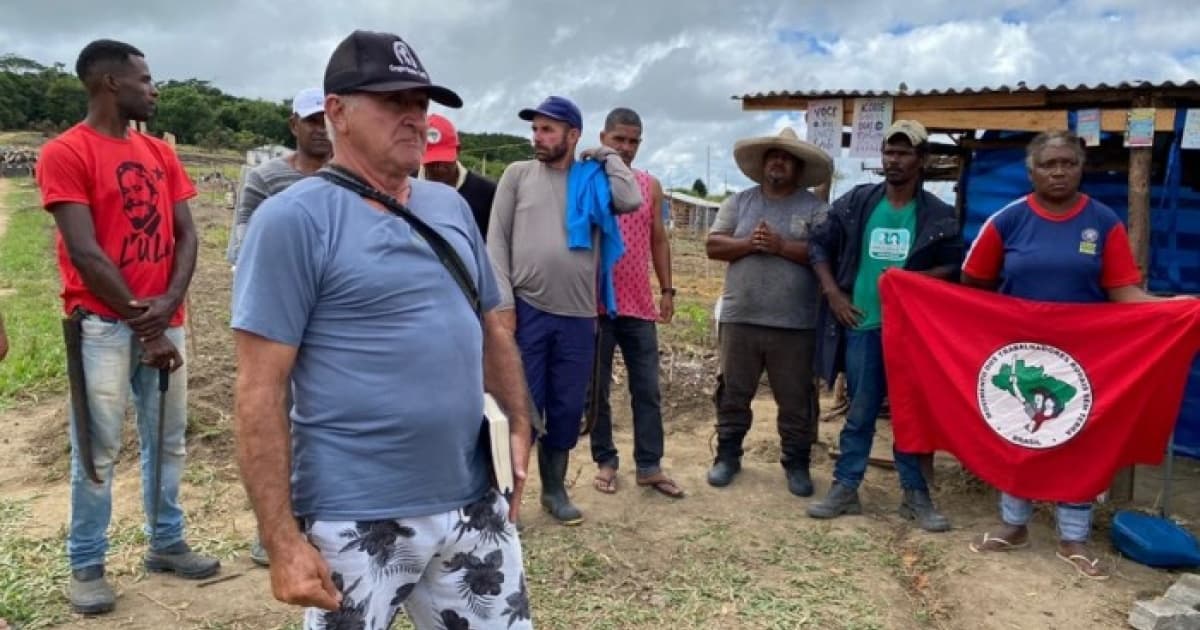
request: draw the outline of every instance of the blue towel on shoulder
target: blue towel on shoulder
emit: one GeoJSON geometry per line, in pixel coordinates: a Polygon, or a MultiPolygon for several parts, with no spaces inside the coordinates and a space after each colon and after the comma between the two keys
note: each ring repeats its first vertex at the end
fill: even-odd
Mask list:
{"type": "Polygon", "coordinates": [[[591,250],[593,241],[591,232],[594,227],[600,229],[600,251],[598,275],[598,295],[610,317],[617,317],[616,293],[613,281],[613,269],[617,261],[624,252],[624,246],[617,220],[612,211],[612,195],[603,163],[591,160],[573,162],[568,175],[566,218],[568,248],[591,250]]]}

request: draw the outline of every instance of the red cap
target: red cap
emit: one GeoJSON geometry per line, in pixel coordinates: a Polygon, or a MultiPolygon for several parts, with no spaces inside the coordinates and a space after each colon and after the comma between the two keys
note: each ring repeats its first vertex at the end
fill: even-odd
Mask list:
{"type": "Polygon", "coordinates": [[[457,162],[459,144],[457,132],[451,122],[443,116],[431,113],[428,117],[427,144],[426,150],[423,160],[423,164],[435,162],[457,162]]]}

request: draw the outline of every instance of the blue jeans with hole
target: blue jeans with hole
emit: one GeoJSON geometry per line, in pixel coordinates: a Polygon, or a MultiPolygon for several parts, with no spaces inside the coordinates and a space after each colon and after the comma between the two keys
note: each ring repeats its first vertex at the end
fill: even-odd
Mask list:
{"type": "MultiPolygon", "coordinates": [[[[1084,543],[1089,539],[1093,509],[1092,503],[1058,503],[1055,507],[1058,534],[1061,541],[1065,542],[1084,543]]],[[[1001,492],[1000,500],[1001,516],[1004,523],[1015,526],[1026,526],[1033,515],[1033,502],[1001,492]]]]}
{"type": "MultiPolygon", "coordinates": [[[[839,484],[856,490],[864,478],[876,428],[876,423],[887,391],[880,329],[868,330],[847,330],[846,335],[845,366],[850,406],[839,439],[840,454],[835,465],[834,478],[839,484]]],[[[895,466],[899,474],[901,486],[905,489],[927,491],[927,486],[916,455],[894,451],[895,466]]]]}
{"type": "MultiPolygon", "coordinates": [[[[156,536],[151,536],[150,514],[153,510],[154,494],[153,483],[159,412],[158,369],[140,363],[142,348],[133,332],[126,324],[89,315],[82,320],[83,337],[82,352],[88,403],[92,418],[90,437],[95,469],[102,482],[98,484],[89,479],[82,466],[72,430],[70,519],[67,552],[72,569],[104,564],[108,545],[106,532],[111,520],[111,491],[115,464],[121,444],[122,426],[131,396],[136,410],[136,424],[138,432],[143,510],[146,515],[145,531],[153,550],[164,550],[184,538],[183,514],[177,499],[184,464],[187,399],[187,364],[172,372],[166,397],[160,510],[156,536]]],[[[165,334],[183,356],[185,352],[185,337],[183,327],[169,328],[165,334]]],[[[72,408],[69,414],[71,427],[78,421],[72,408]]]]}

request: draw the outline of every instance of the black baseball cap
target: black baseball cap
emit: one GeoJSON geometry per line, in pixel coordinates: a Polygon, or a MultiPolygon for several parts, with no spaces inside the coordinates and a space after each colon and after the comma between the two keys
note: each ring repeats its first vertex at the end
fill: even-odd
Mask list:
{"type": "Polygon", "coordinates": [[[356,92],[391,92],[416,89],[425,91],[430,99],[446,107],[459,108],[463,105],[461,98],[453,91],[445,87],[432,84],[427,72],[412,48],[397,35],[372,31],[356,30],[338,44],[328,62],[324,77],[324,90],[326,94],[346,94],[356,92]]]}

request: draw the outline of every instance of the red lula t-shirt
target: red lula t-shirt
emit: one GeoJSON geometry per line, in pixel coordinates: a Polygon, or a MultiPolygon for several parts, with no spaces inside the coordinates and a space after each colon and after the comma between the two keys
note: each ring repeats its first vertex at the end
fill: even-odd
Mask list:
{"type": "MultiPolygon", "coordinates": [[[[162,141],[141,133],[131,131],[125,140],[105,136],[83,123],[79,123],[43,146],[36,168],[36,178],[41,191],[43,207],[51,212],[59,203],[78,203],[90,208],[97,243],[118,269],[136,299],[157,297],[167,290],[174,261],[174,204],[195,197],[195,189],[171,147],[162,141]]],[[[56,245],[63,290],[64,309],[69,314],[77,307],[108,317],[119,317],[115,311],[89,291],[70,259],[62,237],[57,234],[56,245]]],[[[182,325],[185,314],[182,306],[171,318],[170,326],[182,325]]]]}

